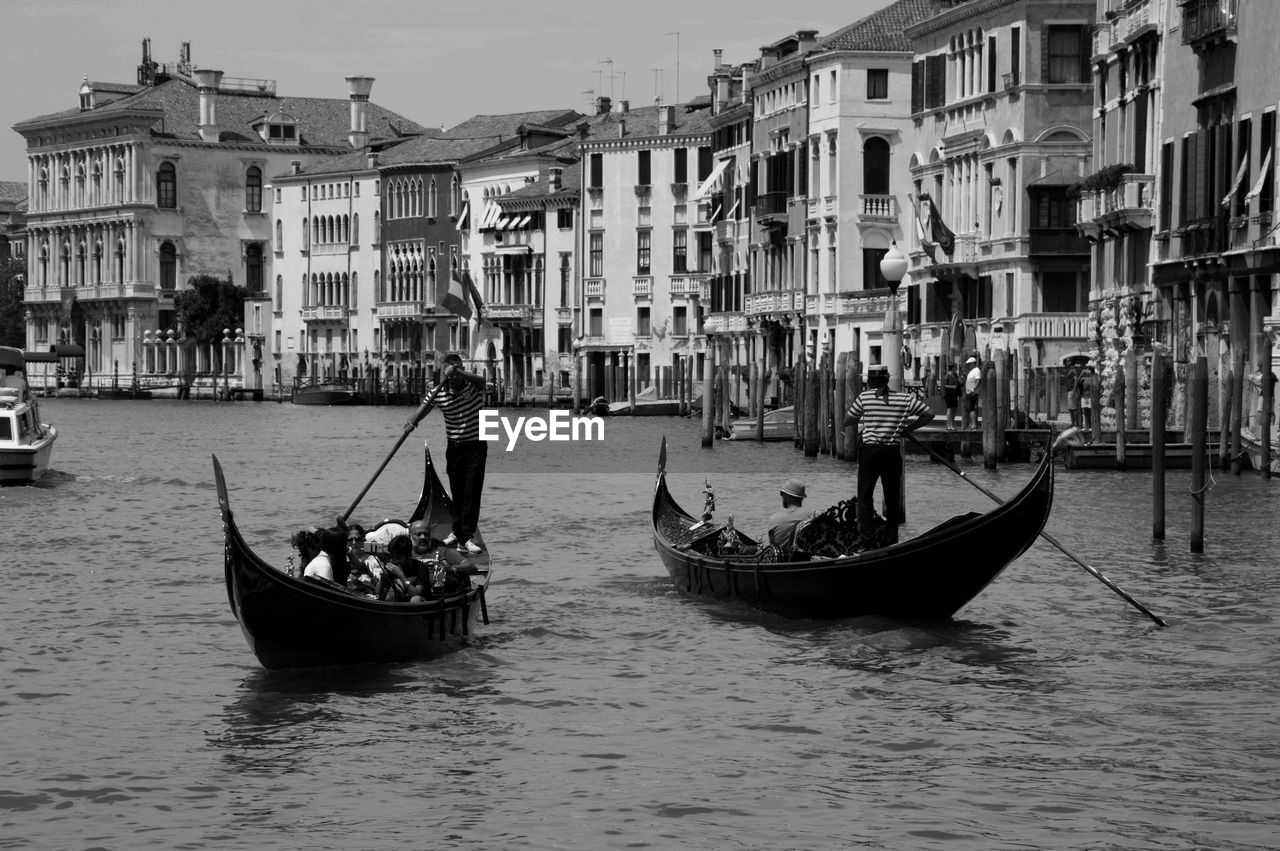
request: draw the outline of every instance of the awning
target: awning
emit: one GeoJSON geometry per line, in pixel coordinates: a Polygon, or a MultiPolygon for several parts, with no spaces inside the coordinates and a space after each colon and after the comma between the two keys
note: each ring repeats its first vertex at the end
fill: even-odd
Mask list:
{"type": "Polygon", "coordinates": [[[527,214],[522,216],[511,226],[514,228],[523,228],[528,225],[532,217],[531,215],[527,214]]]}
{"type": "Polygon", "coordinates": [[[457,229],[461,230],[466,229],[466,224],[469,213],[469,201],[464,201],[462,208],[457,220],[457,229]]]}
{"type": "Polygon", "coordinates": [[[76,344],[63,344],[55,344],[51,347],[50,351],[60,358],[81,358],[85,356],[84,348],[76,344]]]}
{"type": "Polygon", "coordinates": [[[731,162],[733,158],[724,158],[719,161],[713,169],[711,173],[703,183],[699,185],[697,192],[693,195],[693,200],[697,200],[706,196],[731,162]]]}
{"type": "Polygon", "coordinates": [[[503,230],[511,226],[512,222],[512,218],[505,215],[499,216],[494,224],[494,230],[499,231],[503,230]]]}
{"type": "Polygon", "coordinates": [[[1267,181],[1271,176],[1269,172],[1269,168],[1271,164],[1271,150],[1268,150],[1265,157],[1259,172],[1259,177],[1253,186],[1247,194],[1245,198],[1246,203],[1251,201],[1261,193],[1267,181]]]}
{"type": "Polygon", "coordinates": [[[486,207],[480,228],[492,228],[501,214],[501,207],[494,203],[486,207]]]}

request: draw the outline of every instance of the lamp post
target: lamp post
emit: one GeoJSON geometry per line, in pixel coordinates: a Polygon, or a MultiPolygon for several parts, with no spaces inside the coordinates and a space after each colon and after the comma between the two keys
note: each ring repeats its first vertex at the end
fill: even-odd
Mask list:
{"type": "Polygon", "coordinates": [[[898,302],[898,288],[908,268],[907,260],[894,241],[885,255],[880,261],[880,270],[888,285],[890,292],[890,301],[886,311],[882,327],[881,354],[882,364],[888,369],[890,390],[900,391],[903,387],[903,367],[901,357],[903,334],[901,313],[898,302]]]}
{"type": "Polygon", "coordinates": [[[231,335],[231,330],[228,328],[224,328],[224,336],[222,341],[223,347],[223,380],[224,394],[227,400],[230,400],[229,377],[229,360],[232,340],[231,335]]]}

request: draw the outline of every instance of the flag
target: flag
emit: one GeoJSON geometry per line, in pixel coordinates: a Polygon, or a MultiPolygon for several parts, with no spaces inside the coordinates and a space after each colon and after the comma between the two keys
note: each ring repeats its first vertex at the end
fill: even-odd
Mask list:
{"type": "MultiPolygon", "coordinates": [[[[487,322],[484,312],[484,306],[483,301],[470,275],[469,271],[464,271],[463,274],[468,296],[471,302],[471,306],[474,311],[477,321],[483,324],[487,322]]],[[[469,312],[466,316],[470,316],[469,312]]]]}
{"type": "Polygon", "coordinates": [[[937,258],[935,253],[936,243],[929,239],[929,234],[921,218],[919,209],[915,201],[914,195],[907,194],[913,206],[915,225],[915,230],[918,241],[922,249],[929,257],[931,263],[937,263],[937,258]]]}
{"type": "Polygon", "coordinates": [[[455,272],[450,278],[447,289],[442,295],[437,307],[442,311],[469,319],[472,315],[467,285],[455,272]]]}
{"type": "Polygon", "coordinates": [[[954,234],[944,223],[931,197],[922,193],[921,199],[925,202],[929,226],[929,232],[933,242],[939,246],[948,257],[953,256],[955,245],[954,234]]]}

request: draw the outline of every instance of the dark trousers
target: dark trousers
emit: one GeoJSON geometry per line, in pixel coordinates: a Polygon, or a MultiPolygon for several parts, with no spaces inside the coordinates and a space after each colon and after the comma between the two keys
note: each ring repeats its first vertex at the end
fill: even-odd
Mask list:
{"type": "Polygon", "coordinates": [[[900,515],[900,507],[902,499],[902,455],[900,445],[896,443],[887,445],[869,444],[863,443],[858,458],[857,503],[857,520],[860,534],[869,534],[874,512],[874,491],[877,480],[881,482],[886,506],[886,521],[893,526],[905,521],[900,515]]]}
{"type": "Polygon", "coordinates": [[[485,474],[488,442],[482,441],[455,441],[449,440],[446,449],[446,464],[455,518],[452,530],[460,543],[470,539],[477,529],[485,474]]]}

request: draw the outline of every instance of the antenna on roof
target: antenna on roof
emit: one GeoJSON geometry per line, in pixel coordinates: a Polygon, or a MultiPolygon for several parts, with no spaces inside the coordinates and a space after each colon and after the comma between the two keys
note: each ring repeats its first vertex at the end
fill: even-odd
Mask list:
{"type": "Polygon", "coordinates": [[[656,105],[661,105],[663,96],[662,87],[663,68],[653,68],[654,76],[654,101],[656,105]]]}
{"type": "Polygon", "coordinates": [[[680,31],[666,33],[666,35],[674,35],[676,40],[676,86],[675,97],[676,105],[680,103],[679,87],[680,67],[680,31]]]}
{"type": "Polygon", "coordinates": [[[613,83],[614,76],[613,69],[613,61],[611,58],[607,58],[599,61],[598,64],[607,64],[609,68],[609,73],[608,75],[611,83],[610,98],[612,101],[614,96],[613,83]]]}

